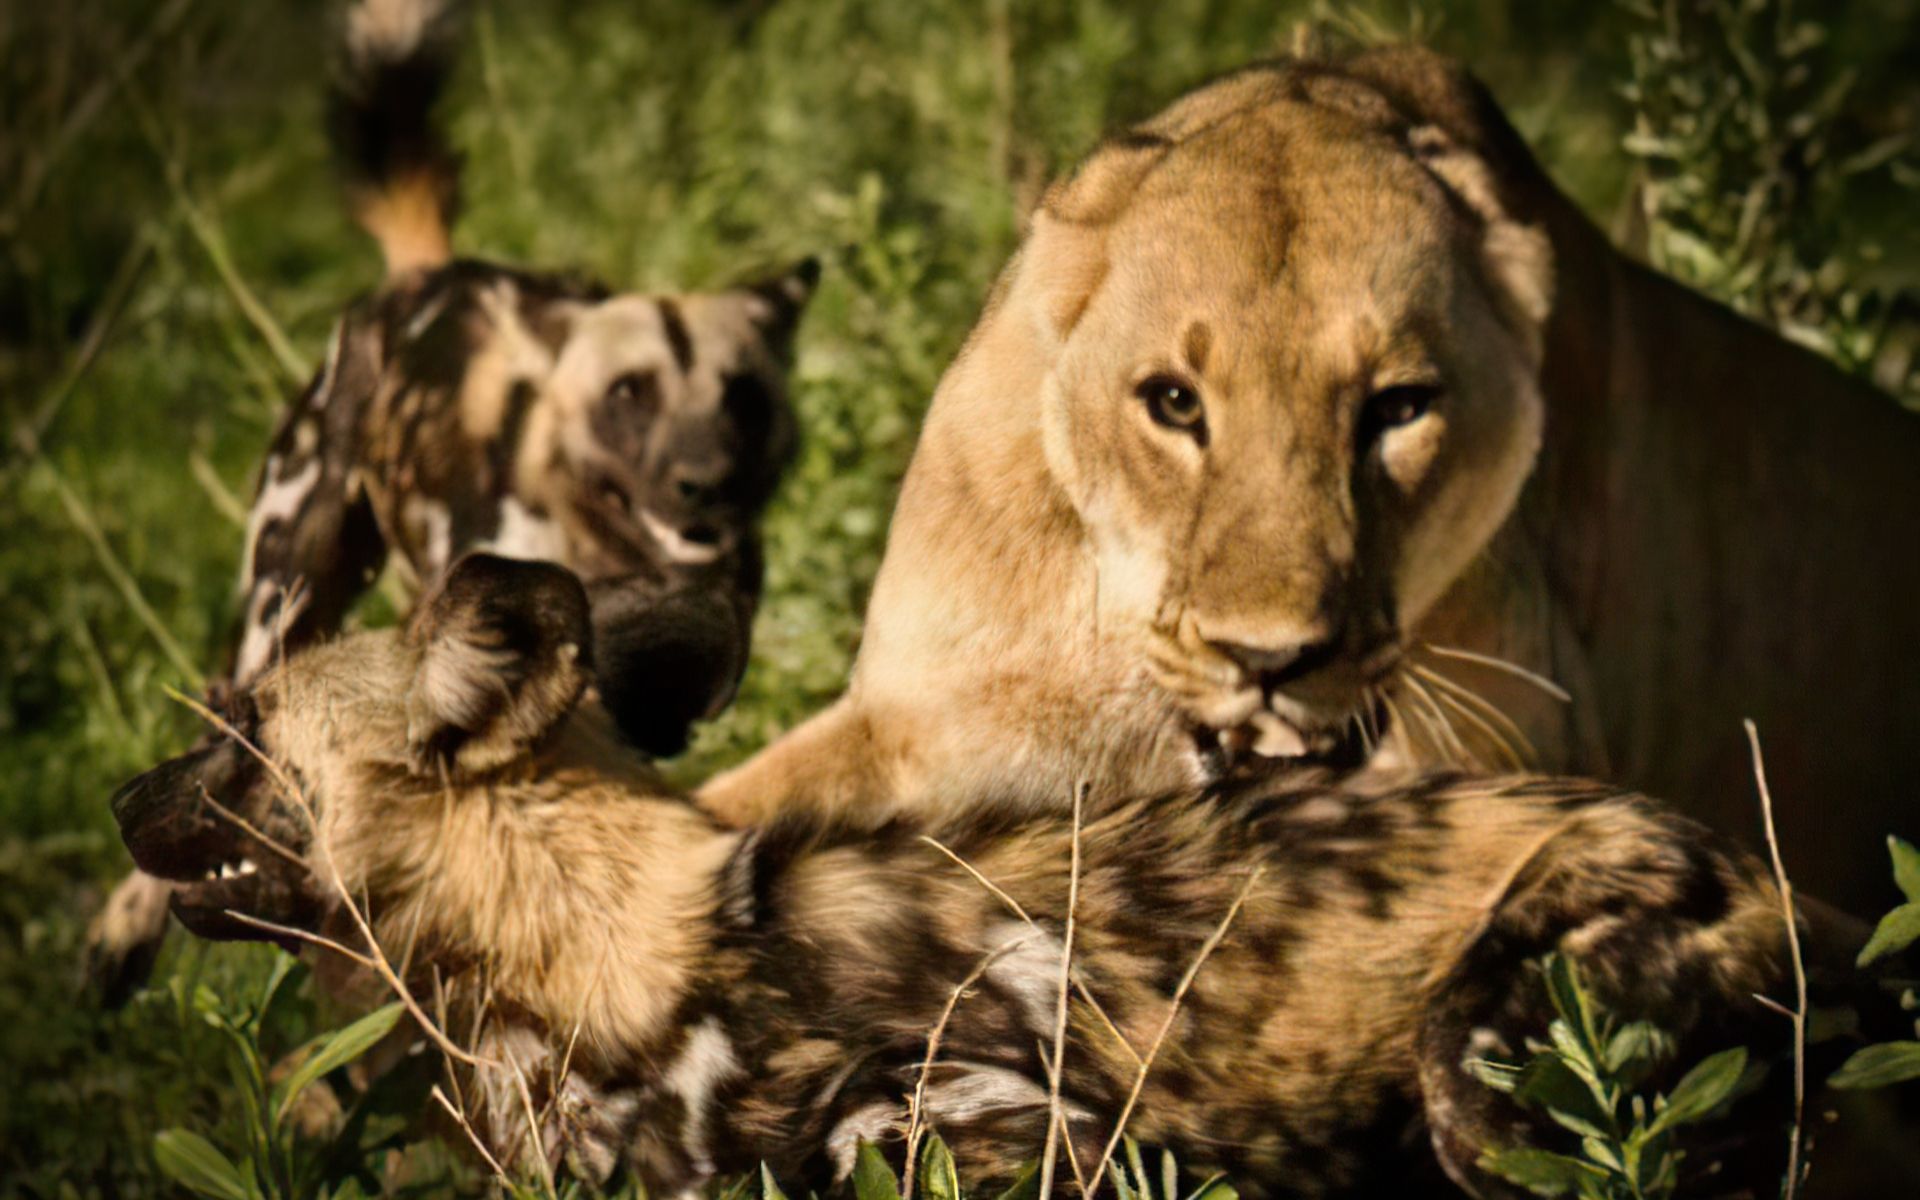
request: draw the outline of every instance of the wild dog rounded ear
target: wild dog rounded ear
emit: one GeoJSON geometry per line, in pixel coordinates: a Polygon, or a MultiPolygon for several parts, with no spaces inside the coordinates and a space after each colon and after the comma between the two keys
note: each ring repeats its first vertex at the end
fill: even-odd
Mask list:
{"type": "Polygon", "coordinates": [[[442,768],[459,775],[500,768],[522,756],[574,707],[591,676],[591,630],[586,592],[574,574],[552,563],[522,561],[471,553],[458,561],[416,611],[404,635],[420,656],[406,699],[408,751],[413,770],[426,774],[442,768]]]}
{"type": "Polygon", "coordinates": [[[798,323],[800,315],[816,290],[823,269],[817,256],[808,256],[783,271],[748,285],[743,289],[760,297],[769,307],[768,315],[762,323],[775,335],[790,335],[798,323]]]}
{"type": "Polygon", "coordinates": [[[589,590],[593,608],[599,693],[603,703],[629,741],[654,757],[668,757],[686,749],[693,723],[716,716],[732,700],[747,663],[752,615],[729,580],[694,583],[664,593],[636,579],[597,580],[589,590]]]}

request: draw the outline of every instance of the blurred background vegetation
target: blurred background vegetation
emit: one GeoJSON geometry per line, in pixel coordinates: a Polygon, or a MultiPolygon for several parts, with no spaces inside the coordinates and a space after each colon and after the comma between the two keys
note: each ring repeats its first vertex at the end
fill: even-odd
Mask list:
{"type": "MultiPolygon", "coordinates": [[[[921,409],[1016,238],[1021,204],[1111,126],[1148,113],[1207,75],[1290,47],[1302,21],[1337,41],[1412,36],[1464,57],[1486,79],[1562,184],[1634,251],[1914,401],[1920,259],[1913,240],[1913,134],[1920,116],[1920,0],[1531,3],[1520,0],[1390,0],[1346,6],[1295,0],[790,0],[478,1],[446,118],[468,159],[459,248],[477,255],[588,271],[619,286],[668,289],[716,284],[801,253],[821,253],[829,272],[803,330],[796,391],[807,445],[769,521],[769,586],[745,693],[675,770],[693,779],[752,750],[838,691],[921,409]]],[[[96,1012],[79,998],[77,965],[84,922],[126,864],[104,802],[116,784],[192,739],[195,721],[162,688],[190,690],[223,650],[251,473],[287,392],[302,382],[338,309],[378,279],[377,256],[344,219],[320,135],[320,101],[339,11],[315,0],[0,0],[0,800],[0,1194],[82,1197],[165,1192],[151,1154],[155,1131],[185,1124],[229,1145],[244,1137],[244,1103],[221,1050],[240,1028],[271,1060],[335,1018],[318,1012],[301,968],[282,981],[271,950],[171,943],[153,988],[120,1013],[96,1012]]],[[[402,1151],[398,1121],[363,1120],[350,1135],[301,1149],[333,1185],[402,1151]]],[[[415,1145],[397,1178],[442,1179],[434,1150],[415,1145]]],[[[391,600],[374,599],[362,619],[390,619],[391,600]]]]}

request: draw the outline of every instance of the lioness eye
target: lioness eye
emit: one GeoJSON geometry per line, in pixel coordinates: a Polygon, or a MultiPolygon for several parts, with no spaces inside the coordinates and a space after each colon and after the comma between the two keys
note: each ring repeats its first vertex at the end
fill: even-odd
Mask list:
{"type": "Polygon", "coordinates": [[[1152,376],[1136,387],[1136,395],[1143,401],[1152,420],[1165,427],[1189,433],[1198,438],[1203,437],[1205,409],[1197,390],[1180,380],[1169,376],[1152,376]]]}
{"type": "Polygon", "coordinates": [[[1441,396],[1441,387],[1430,384],[1406,384],[1386,388],[1368,397],[1362,419],[1363,435],[1368,441],[1387,430],[1410,424],[1424,416],[1441,396]]]}

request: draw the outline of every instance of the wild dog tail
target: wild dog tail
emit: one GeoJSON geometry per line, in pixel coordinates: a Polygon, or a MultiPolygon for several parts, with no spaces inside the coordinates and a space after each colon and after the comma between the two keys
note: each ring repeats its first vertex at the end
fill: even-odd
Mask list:
{"type": "Polygon", "coordinates": [[[346,17],[344,64],[329,98],[329,133],[345,180],[351,213],[380,245],[390,279],[443,264],[451,259],[450,231],[458,203],[459,159],[434,121],[433,110],[445,87],[452,64],[452,40],[446,0],[357,0],[346,17]]]}

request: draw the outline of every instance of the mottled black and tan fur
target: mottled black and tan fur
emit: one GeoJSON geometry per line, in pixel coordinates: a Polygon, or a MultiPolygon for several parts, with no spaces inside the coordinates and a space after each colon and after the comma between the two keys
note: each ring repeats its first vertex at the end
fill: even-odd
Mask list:
{"type": "MultiPolygon", "coordinates": [[[[587,581],[600,657],[598,690],[626,736],[655,755],[683,749],[691,726],[729,703],[743,671],[763,573],[758,520],[794,450],[796,429],[785,382],[797,323],[819,275],[811,259],[766,280],[728,290],[670,296],[613,291],[588,279],[454,257],[450,238],[458,191],[458,160],[432,119],[450,69],[451,39],[442,0],[361,0],[347,12],[344,61],[330,106],[330,128],[354,217],[379,243],[388,271],[382,286],[347,309],[331,334],[322,367],[285,412],[262,467],[247,522],[239,620],[221,688],[248,685],[279,656],[338,630],[349,610],[389,562],[412,591],[432,584],[458,555],[472,549],[563,563],[587,581]]],[[[90,934],[90,972],[107,999],[117,1000],[144,977],[165,927],[166,892],[138,875],[118,887],[90,934]]]]}
{"type": "Polygon", "coordinates": [[[332,99],[330,124],[355,218],[379,242],[389,270],[385,286],[352,306],[335,329],[318,375],[286,412],[264,464],[248,524],[242,616],[231,663],[232,683],[245,687],[280,654],[337,630],[346,611],[390,557],[415,589],[432,583],[461,554],[471,549],[563,563],[587,582],[602,653],[602,693],[625,731],[651,753],[678,750],[689,722],[725,705],[739,677],[762,572],[756,522],[794,448],[795,426],[784,383],[795,326],[818,277],[815,263],[736,290],[671,296],[616,292],[586,279],[453,257],[450,234],[458,187],[457,160],[431,119],[450,64],[443,0],[360,0],[348,14],[345,63],[332,99]],[[653,600],[684,596],[688,621],[715,626],[673,667],[678,689],[630,689],[628,666],[658,672],[653,600]]]}
{"type": "MultiPolygon", "coordinates": [[[[231,740],[155,769],[115,797],[123,834],[142,868],[184,882],[177,910],[208,936],[260,937],[228,910],[297,922],[329,871],[370,902],[384,942],[458,977],[457,992],[490,994],[493,1017],[478,1050],[527,1073],[537,1108],[562,1091],[541,1140],[591,1174],[626,1165],[658,1196],[764,1162],[789,1186],[824,1186],[847,1173],[860,1138],[899,1154],[908,1105],[939,1012],[963,977],[985,964],[977,987],[956,1006],[926,1085],[923,1115],[951,1144],[973,1187],[1007,1176],[1041,1149],[1073,834],[1071,817],[1013,806],[859,832],[798,814],[755,831],[726,830],[663,786],[643,760],[618,744],[602,706],[581,697],[591,652],[585,593],[563,571],[473,557],[402,633],[363,633],[305,651],[235,698],[230,719],[301,788],[319,816],[310,833],[251,754],[231,740]],[[313,874],[265,853],[203,803],[202,790],[296,844],[313,874]],[[567,1078],[554,1080],[555,1061],[578,1032],[567,1078]],[[954,860],[1002,888],[1032,925],[954,860]],[[477,720],[459,696],[497,697],[477,720]],[[241,857],[258,865],[243,875],[217,869],[241,857]]],[[[1074,970],[1099,1010],[1074,997],[1061,1093],[1080,1170],[1093,1166],[1182,976],[1243,891],[1246,900],[1182,1002],[1128,1130],[1199,1171],[1223,1170],[1247,1195],[1324,1196],[1457,1182],[1497,1192],[1474,1164],[1483,1147],[1544,1133],[1463,1072],[1461,1062],[1545,1029],[1543,989],[1528,963],[1550,949],[1573,954],[1610,1004],[1681,1035],[1684,1056],[1786,1033],[1752,998],[1790,985],[1779,899],[1759,863],[1650,801],[1595,784],[1553,779],[1433,777],[1367,791],[1298,773],[1128,803],[1095,796],[1083,831],[1074,970]]],[[[487,1127],[501,1155],[527,1153],[526,1125],[511,1071],[485,1072],[468,1094],[497,1096],[487,1127]]],[[[1736,1161],[1772,1170],[1786,1142],[1769,1118],[1753,1118],[1763,1148],[1736,1161]]]]}

